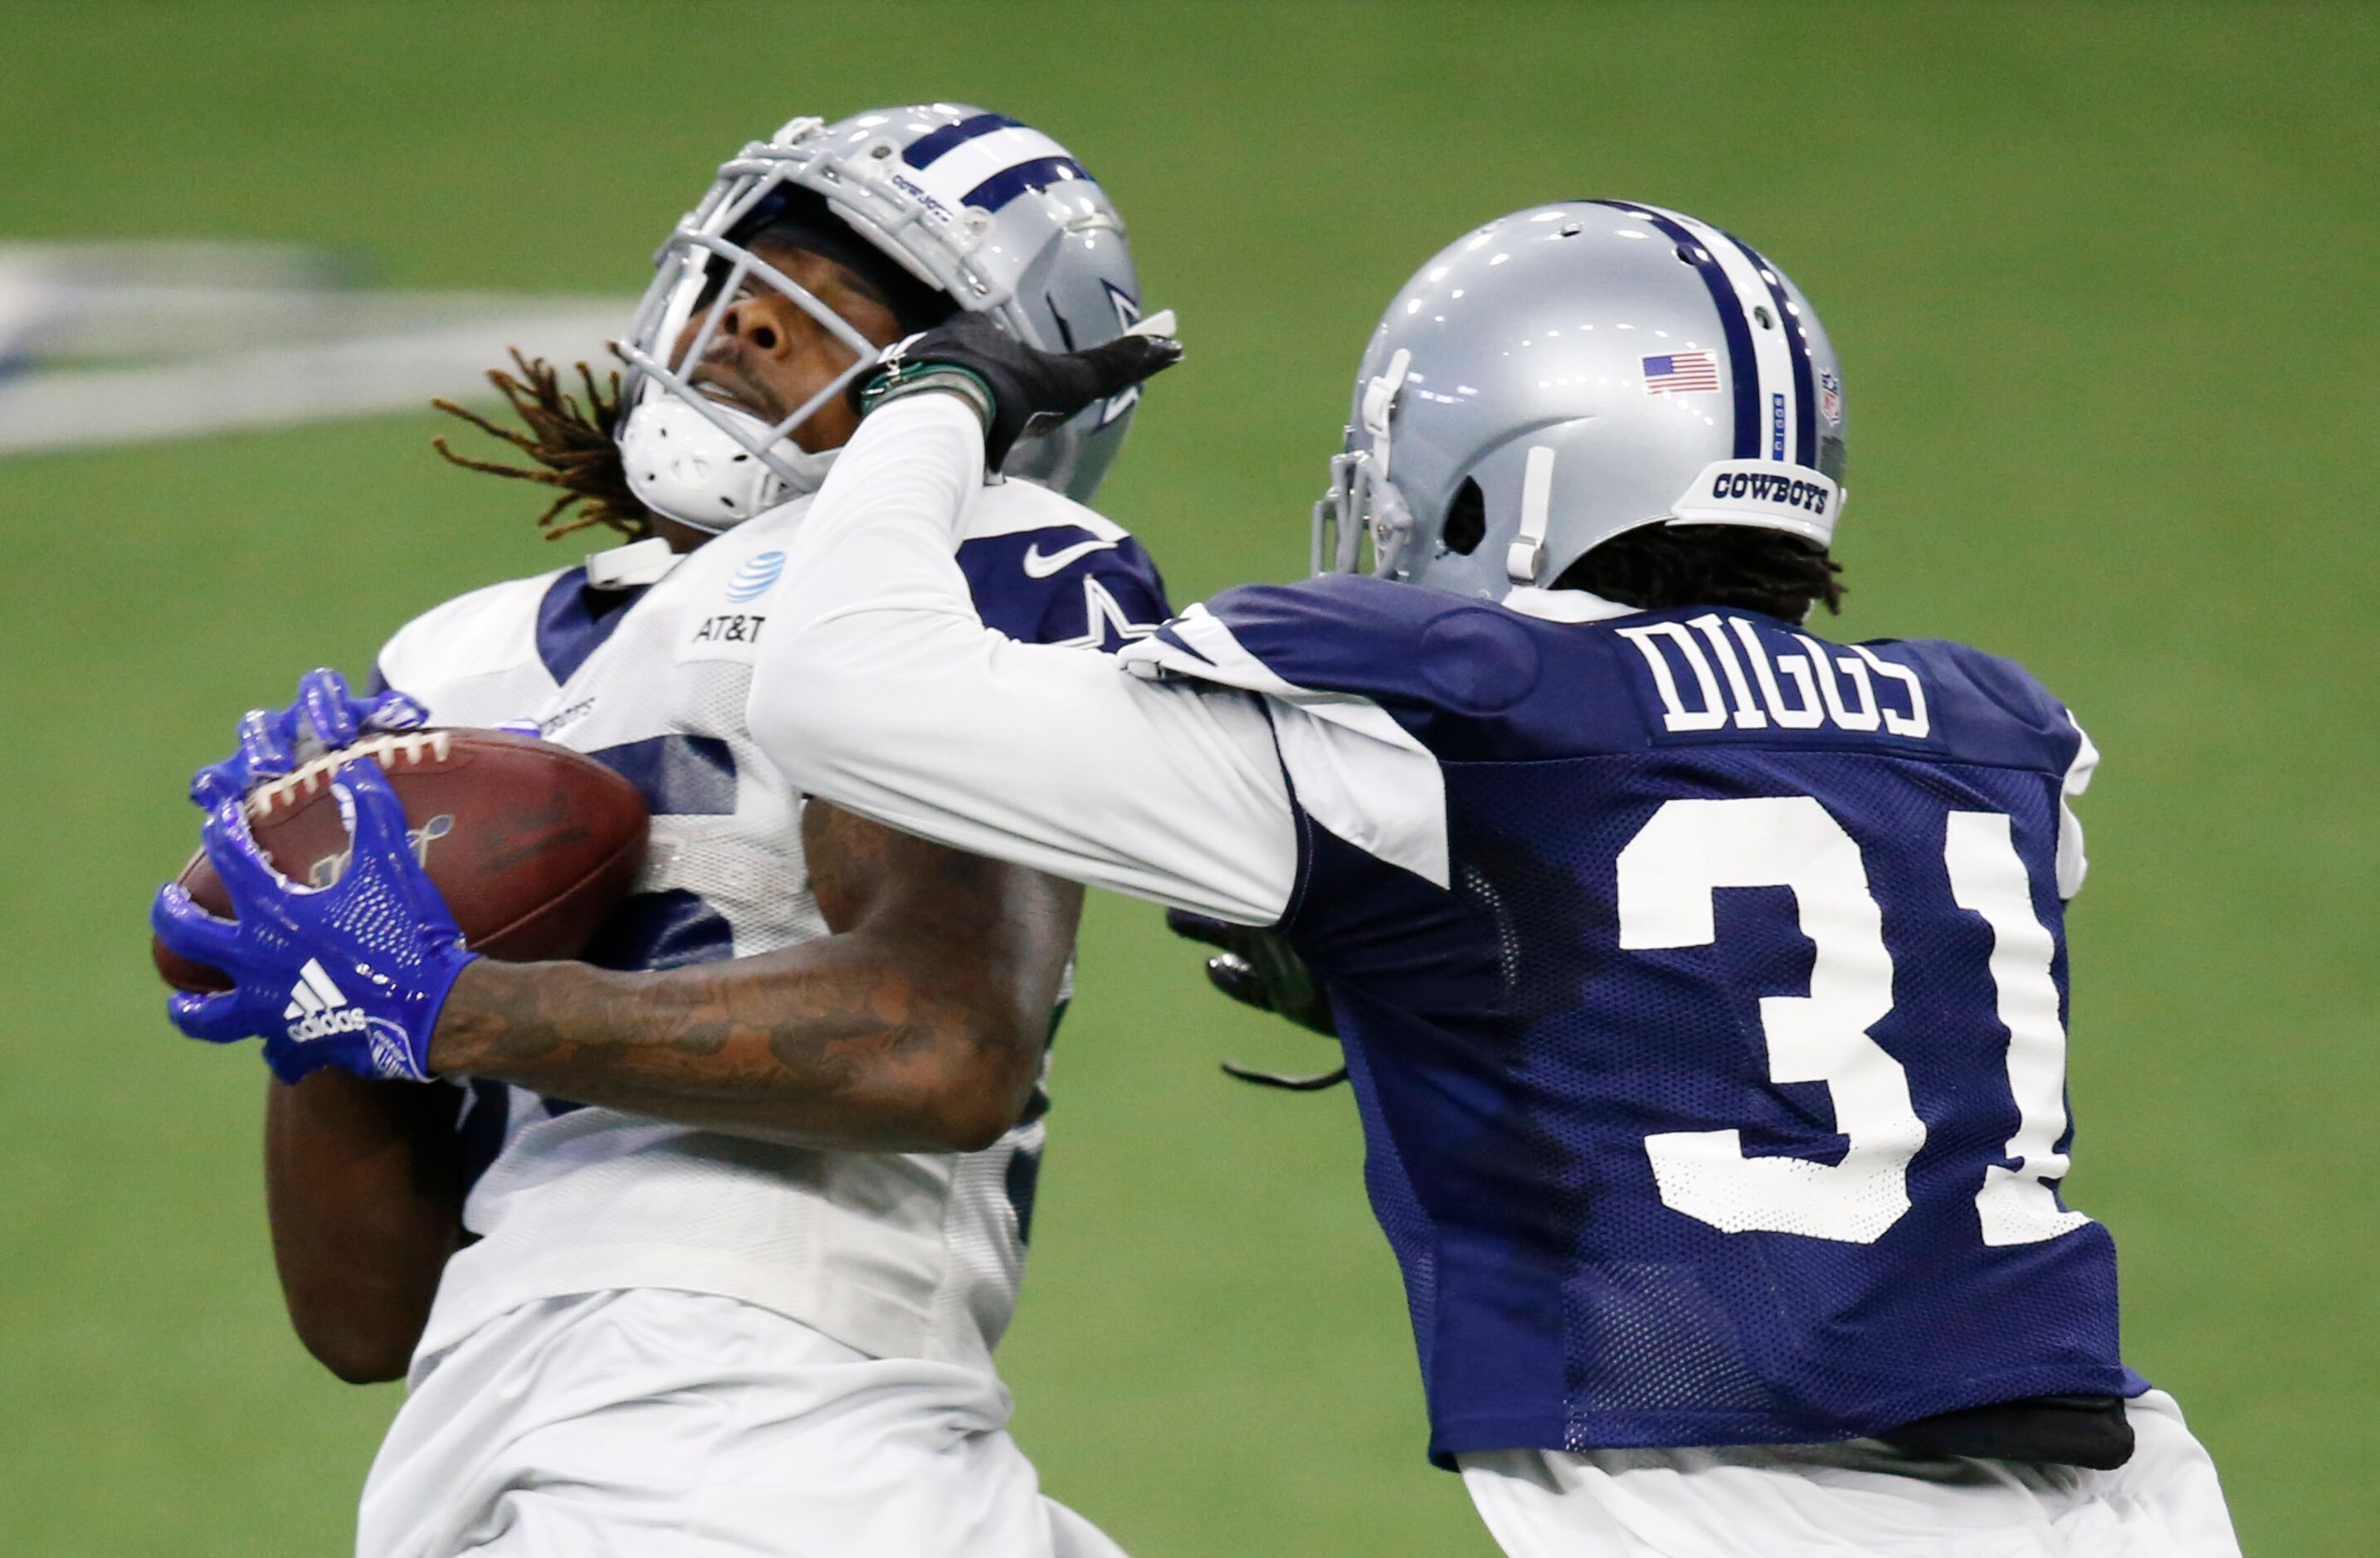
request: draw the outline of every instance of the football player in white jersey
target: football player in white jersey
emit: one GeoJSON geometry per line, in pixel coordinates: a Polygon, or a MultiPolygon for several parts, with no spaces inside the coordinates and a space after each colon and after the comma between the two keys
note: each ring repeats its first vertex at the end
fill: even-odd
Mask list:
{"type": "MultiPolygon", "coordinates": [[[[1229,590],[1104,665],[1002,639],[971,616],[953,553],[1022,430],[1165,365],[1173,345],[1135,338],[1051,357],[960,319],[898,347],[862,392],[870,411],[794,543],[751,686],[751,732],[805,789],[939,840],[1248,925],[1273,925],[1326,985],[1366,1137],[1366,1189],[1404,1274],[1438,1465],[1459,1472],[1500,1545],[1524,1558],[2238,1558],[2217,1477],[2173,1402],[2123,1360],[2109,1234],[2059,1196],[2073,1144],[2064,1092],[2065,911],[2086,869],[2073,809],[2098,755],[2063,705],[2014,663],[1944,640],[1827,643],[1805,620],[1840,593],[1828,550],[1840,512],[1845,410],[1835,354],[1806,297],[1750,245],[1692,217],[1625,200],[1560,201],[1485,224],[1428,261],[1388,309],[1360,368],[1349,441],[1316,523],[1316,579],[1229,590]]],[[[374,768],[344,770],[356,817],[355,884],[311,899],[272,878],[233,808],[206,828],[242,906],[288,927],[284,936],[205,927],[242,985],[216,1008],[226,1032],[265,1031],[307,954],[357,963],[389,982],[371,1005],[411,1054],[440,1043],[439,1004],[589,1000],[587,973],[472,961],[396,832],[402,813],[374,768]],[[414,900],[411,924],[360,917],[391,892],[414,900]]]]}
{"type": "MultiPolygon", "coordinates": [[[[531,430],[501,433],[541,460],[530,478],[634,538],[576,567],[480,589],[429,611],[390,638],[366,698],[318,671],[282,717],[250,716],[240,756],[201,777],[212,793],[280,778],[323,747],[408,724],[522,727],[596,757],[637,783],[653,816],[640,879],[585,954],[607,969],[670,972],[664,1001],[609,1032],[492,1006],[430,1063],[441,1081],[363,1080],[277,1046],[267,1122],[271,1222],[292,1317],[310,1347],[344,1378],[410,1383],[363,1495],[358,1551],[373,1558],[457,1553],[1111,1555],[1111,1541],[1038,1492],[1034,1471],[1003,1430],[1010,1405],[990,1357],[1015,1306],[1044,1133],[1046,1047],[1067,985],[1079,888],[920,841],[798,795],[749,738],[743,714],[766,603],[820,475],[857,421],[844,390],[886,344],[965,308],[1051,348],[1111,337],[1135,319],[1136,284],[1120,219],[1098,185],[1049,137],[998,115],[944,103],[795,123],[735,158],[671,240],[628,340],[625,392],[574,405],[538,364],[509,387],[531,430]],[[729,992],[707,972],[730,958],[747,980],[729,992]]],[[[1025,640],[1112,651],[1167,615],[1158,574],[1130,536],[1084,506],[1126,431],[1134,397],[1124,393],[1055,429],[984,509],[965,548],[979,610],[1025,640]]]]}

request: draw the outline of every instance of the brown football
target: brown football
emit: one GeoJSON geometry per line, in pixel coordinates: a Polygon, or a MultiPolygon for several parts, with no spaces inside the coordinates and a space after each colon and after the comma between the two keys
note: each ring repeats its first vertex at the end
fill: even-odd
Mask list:
{"type": "MultiPolygon", "coordinates": [[[[338,878],[350,845],[331,785],[338,765],[365,753],[377,757],[405,807],[415,847],[471,948],[512,961],[575,957],[630,885],[646,851],[650,818],[642,796],[627,779],[580,753],[534,738],[485,729],[445,729],[376,736],[306,765],[285,779],[251,791],[247,803],[251,833],[277,870],[301,885],[323,886],[338,878]]],[[[152,957],[166,982],[183,990],[217,991],[230,987],[225,975],[152,943],[152,957]]],[[[218,914],[231,914],[231,900],[201,851],[178,876],[198,904],[218,914]]]]}

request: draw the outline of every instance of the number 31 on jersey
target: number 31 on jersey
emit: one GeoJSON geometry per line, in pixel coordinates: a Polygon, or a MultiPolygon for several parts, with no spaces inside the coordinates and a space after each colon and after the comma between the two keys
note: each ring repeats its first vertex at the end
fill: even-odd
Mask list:
{"type": "MultiPolygon", "coordinates": [[[[1783,887],[1793,890],[1801,931],[1815,948],[1808,995],[1764,996],[1759,1007],[1771,1081],[1825,1083],[1849,1149],[1836,1165],[1784,1156],[1745,1156],[1737,1129],[1656,1133],[1645,1141],[1663,1203],[1727,1232],[1773,1231],[1861,1244],[1877,1240],[1908,1211],[1907,1167],[1926,1139],[1901,1066],[1868,1034],[1892,1009],[1893,967],[1858,844],[1814,797],[1671,800],[1661,806],[1618,857],[1619,945],[1625,950],[1688,948],[1714,942],[1714,892],[1724,888],[1783,887]]],[[[2007,1077],[2020,1121],[2000,1162],[1987,1165],[1974,1199],[1984,1243],[1996,1246],[2040,1242],[2090,1221],[2059,1206],[2051,1186],[2069,1167],[2055,1145],[2065,1129],[2063,1032],[2051,967],[2054,941],[2035,913],[2009,816],[1997,812],[1961,811],[1949,814],[1943,852],[1954,902],[1985,920],[1994,936],[1989,968],[2008,1040],[2007,1077]]]]}

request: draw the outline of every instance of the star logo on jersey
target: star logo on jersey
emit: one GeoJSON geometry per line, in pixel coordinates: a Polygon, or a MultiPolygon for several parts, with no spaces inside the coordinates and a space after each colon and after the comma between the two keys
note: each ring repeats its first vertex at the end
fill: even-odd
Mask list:
{"type": "Polygon", "coordinates": [[[1049,578],[1081,558],[1096,551],[1116,548],[1120,544],[1116,539],[1095,539],[1065,547],[1052,553],[1041,553],[1038,541],[1029,547],[1022,558],[1022,568],[1028,577],[1038,580],[1049,578]]]}
{"type": "Polygon", "coordinates": [[[1052,641],[1067,646],[1104,650],[1155,634],[1162,623],[1134,622],[1127,611],[1096,576],[1086,575],[1083,580],[1086,632],[1071,639],[1052,641]]]}

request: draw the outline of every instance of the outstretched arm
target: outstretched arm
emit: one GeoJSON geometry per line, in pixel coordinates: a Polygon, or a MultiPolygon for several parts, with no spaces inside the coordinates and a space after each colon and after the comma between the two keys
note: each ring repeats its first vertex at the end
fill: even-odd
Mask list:
{"type": "Polygon", "coordinates": [[[895,958],[905,942],[868,918],[861,943],[811,946],[717,967],[617,975],[570,963],[497,968],[471,953],[407,842],[402,804],[369,757],[342,765],[333,781],[354,834],[347,872],[331,888],[300,892],[271,869],[235,800],[217,804],[202,837],[239,920],[212,917],[174,884],[160,891],[152,923],[173,951],[233,973],[233,993],[173,997],[169,1014],[188,1035],[217,1042],[278,1033],[292,984],[333,965],[358,1021],[334,1034],[291,1034],[276,1063],[421,1079],[443,1069],[514,1080],[565,1097],[821,1145],[874,1148],[974,1146],[997,1137],[1026,1093],[1030,1068],[984,1068],[1038,1033],[1070,937],[1074,900],[1030,873],[1045,870],[1254,924],[1280,918],[1299,869],[1296,825],[1268,707],[1255,697],[1141,682],[1077,650],[1009,643],[977,619],[952,554],[967,500],[980,480],[986,425],[964,402],[937,392],[909,397],[868,419],[795,539],[827,590],[788,567],[791,654],[763,654],[752,697],[750,728],[805,791],[963,852],[1007,862],[1023,873],[942,859],[936,885],[904,905],[935,948],[973,932],[993,972],[973,982],[895,958]],[[1010,941],[1010,910],[1024,927],[1065,920],[1062,936],[1010,941]],[[961,912],[970,894],[1000,916],[961,912]]]}
{"type": "Polygon", "coordinates": [[[1290,799],[1266,706],[1251,694],[1141,681],[1109,658],[1011,641],[981,624],[954,557],[956,539],[983,476],[984,427],[963,399],[933,393],[898,400],[868,417],[792,541],[753,682],[748,724],[772,758],[803,790],[949,845],[1241,923],[1268,924],[1281,915],[1295,879],[1297,854],[1290,799]]]}
{"type": "Polygon", "coordinates": [[[433,1072],[498,1078],[560,1097],[700,1127],[811,1146],[880,1151],[978,1150],[1014,1125],[1030,1093],[1078,919],[1082,891],[1072,884],[906,837],[820,802],[803,815],[804,848],[831,936],[771,953],[660,972],[615,973],[576,963],[507,964],[482,958],[463,971],[440,1014],[428,1056],[433,1072]]]}

